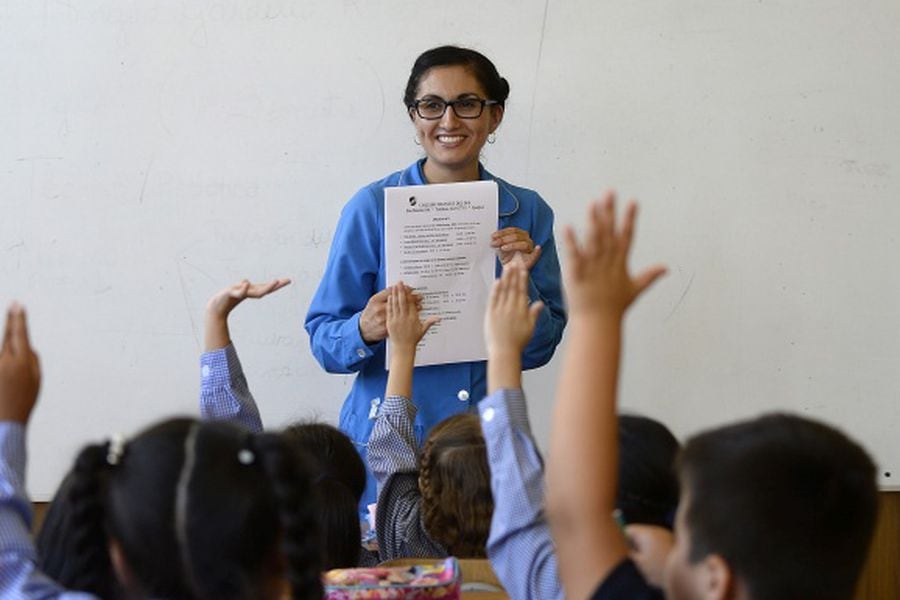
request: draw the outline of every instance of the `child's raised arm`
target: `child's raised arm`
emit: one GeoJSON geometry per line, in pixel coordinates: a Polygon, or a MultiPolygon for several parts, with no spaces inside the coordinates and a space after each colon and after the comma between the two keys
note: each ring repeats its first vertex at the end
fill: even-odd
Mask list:
{"type": "Polygon", "coordinates": [[[505,265],[501,278],[494,283],[489,300],[484,322],[485,341],[488,352],[488,395],[500,389],[521,389],[521,355],[532,336],[537,318],[544,305],[540,300],[530,305],[527,293],[528,273],[526,263],[519,256],[505,265]]]}
{"type": "Polygon", "coordinates": [[[438,321],[438,317],[430,317],[420,321],[417,299],[411,288],[400,282],[388,289],[387,318],[388,341],[390,345],[390,362],[385,397],[400,396],[409,399],[412,395],[412,377],[417,345],[427,332],[430,327],[438,321]]]}
{"type": "Polygon", "coordinates": [[[258,408],[247,383],[237,352],[231,341],[228,323],[230,312],[246,298],[262,298],[290,284],[290,279],[275,279],[267,283],[251,283],[245,280],[225,288],[213,295],[207,303],[205,319],[204,351],[201,361],[200,413],[203,419],[219,419],[235,421],[255,432],[261,432],[263,428],[258,408]]]}
{"type": "Polygon", "coordinates": [[[30,533],[32,521],[32,505],[27,496],[24,483],[26,462],[25,443],[27,424],[37,400],[41,377],[38,358],[30,345],[24,308],[14,303],[8,311],[0,356],[0,533],[0,598],[51,598],[70,597],[61,587],[40,572],[37,566],[38,559],[30,533]]]}
{"type": "Polygon", "coordinates": [[[547,473],[548,513],[560,561],[560,572],[567,597],[587,598],[627,555],[625,540],[612,516],[616,497],[618,462],[616,405],[622,319],[627,308],[649,285],[666,271],[662,266],[651,267],[633,278],[628,272],[627,261],[632,239],[636,210],[634,202],[628,205],[620,228],[616,226],[614,193],[608,192],[604,199],[589,208],[585,238],[580,244],[570,226],[566,229],[565,244],[568,261],[564,280],[570,317],[569,338],[558,385],[547,473]]]}

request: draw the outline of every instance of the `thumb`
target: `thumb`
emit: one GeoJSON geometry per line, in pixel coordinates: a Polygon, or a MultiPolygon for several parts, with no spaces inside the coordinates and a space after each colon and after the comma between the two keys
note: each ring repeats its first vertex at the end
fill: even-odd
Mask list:
{"type": "Polygon", "coordinates": [[[439,316],[431,316],[426,318],[423,322],[423,336],[430,328],[441,320],[439,316]]]}
{"type": "Polygon", "coordinates": [[[534,325],[545,305],[544,305],[543,301],[538,300],[532,303],[529,307],[528,315],[530,323],[534,325]]]}
{"type": "Polygon", "coordinates": [[[535,245],[535,246],[531,253],[528,254],[524,260],[525,267],[529,270],[535,265],[542,253],[542,247],[539,245],[535,245]]]}
{"type": "Polygon", "coordinates": [[[635,296],[639,295],[652,285],[655,281],[667,273],[667,267],[663,265],[656,265],[646,269],[637,275],[633,280],[636,291],[635,296]]]}

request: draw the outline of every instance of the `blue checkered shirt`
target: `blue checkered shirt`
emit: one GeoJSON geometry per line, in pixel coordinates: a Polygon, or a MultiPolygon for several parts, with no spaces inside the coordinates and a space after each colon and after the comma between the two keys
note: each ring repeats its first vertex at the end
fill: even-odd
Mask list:
{"type": "Polygon", "coordinates": [[[549,527],[544,514],[544,491],[543,462],[532,435],[523,391],[519,389],[504,389],[491,394],[478,404],[491,474],[491,486],[494,503],[494,510],[487,547],[487,553],[493,569],[510,597],[517,600],[562,599],[564,595],[558,574],[557,559],[549,527]]]}

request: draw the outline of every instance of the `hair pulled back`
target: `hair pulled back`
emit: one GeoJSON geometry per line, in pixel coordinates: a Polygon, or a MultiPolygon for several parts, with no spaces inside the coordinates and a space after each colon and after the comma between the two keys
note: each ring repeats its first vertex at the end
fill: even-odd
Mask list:
{"type": "Polygon", "coordinates": [[[107,459],[109,444],[87,446],[79,455],[72,473],[68,494],[72,507],[70,534],[57,542],[72,553],[64,571],[73,578],[60,583],[105,597],[118,596],[110,591],[115,580],[107,549],[110,538],[117,541],[139,594],[154,597],[204,599],[257,598],[269,583],[285,576],[291,582],[293,599],[321,597],[318,548],[308,469],[300,455],[279,434],[253,434],[228,422],[201,422],[185,418],[168,420],[151,427],[130,441],[117,464],[111,465],[107,459]]]}
{"type": "Polygon", "coordinates": [[[366,471],[362,460],[350,439],[338,429],[325,423],[309,422],[296,424],[286,429],[284,433],[289,443],[306,454],[310,462],[312,477],[312,488],[316,496],[319,514],[319,527],[322,539],[323,569],[344,568],[357,566],[360,558],[360,541],[361,535],[358,506],[365,489],[366,471]]]}
{"type": "Polygon", "coordinates": [[[471,414],[460,414],[448,418],[436,425],[426,440],[420,457],[419,484],[422,497],[423,523],[427,532],[451,554],[463,558],[484,557],[493,509],[493,500],[490,487],[490,474],[485,443],[478,416],[471,414]]]}
{"type": "Polygon", "coordinates": [[[484,90],[488,99],[497,101],[500,106],[504,106],[510,91],[510,87],[506,79],[500,76],[495,66],[486,56],[472,49],[449,45],[445,45],[425,51],[417,58],[412,68],[403,97],[404,105],[409,108],[414,104],[420,82],[429,70],[436,67],[459,66],[466,68],[478,81],[484,90]]]}

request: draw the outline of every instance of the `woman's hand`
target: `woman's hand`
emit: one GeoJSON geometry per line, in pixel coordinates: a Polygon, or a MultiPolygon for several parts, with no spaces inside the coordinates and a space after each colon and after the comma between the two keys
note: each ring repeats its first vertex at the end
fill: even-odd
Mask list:
{"type": "Polygon", "coordinates": [[[502,265],[505,265],[517,255],[521,256],[526,269],[530,270],[537,261],[541,252],[541,247],[535,244],[528,232],[516,227],[508,227],[497,231],[492,234],[491,247],[495,248],[502,265]]]}
{"type": "Polygon", "coordinates": [[[359,327],[360,335],[367,344],[372,344],[386,338],[388,334],[386,321],[387,315],[387,303],[390,287],[378,292],[370,297],[359,318],[359,327]]]}

